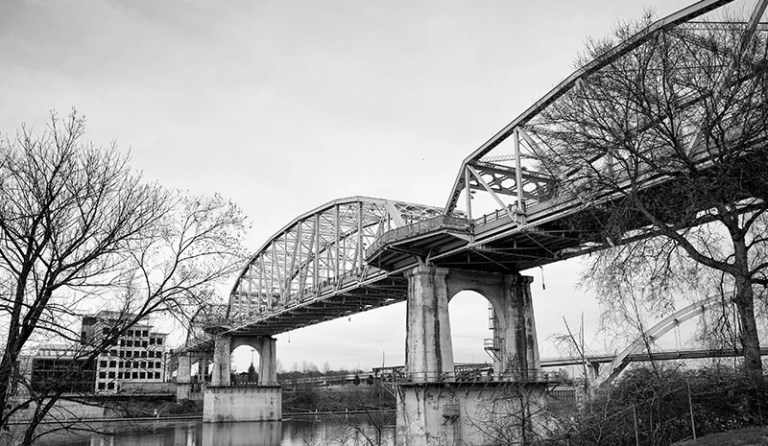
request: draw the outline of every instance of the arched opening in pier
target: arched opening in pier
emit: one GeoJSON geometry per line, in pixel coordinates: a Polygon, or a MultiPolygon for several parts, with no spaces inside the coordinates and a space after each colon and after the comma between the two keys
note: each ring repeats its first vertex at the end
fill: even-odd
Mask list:
{"type": "Polygon", "coordinates": [[[210,376],[212,364],[212,358],[204,357],[193,359],[190,370],[190,376],[194,377],[194,379],[201,382],[204,381],[210,381],[210,376]]]}
{"type": "Polygon", "coordinates": [[[255,347],[245,344],[237,347],[233,350],[231,355],[232,373],[235,382],[256,382],[258,377],[259,366],[261,359],[259,352],[255,347]]]}
{"type": "Polygon", "coordinates": [[[493,315],[490,302],[485,296],[475,291],[464,290],[455,294],[449,301],[449,314],[454,364],[469,364],[490,363],[494,362],[490,348],[493,341],[493,315]]]}

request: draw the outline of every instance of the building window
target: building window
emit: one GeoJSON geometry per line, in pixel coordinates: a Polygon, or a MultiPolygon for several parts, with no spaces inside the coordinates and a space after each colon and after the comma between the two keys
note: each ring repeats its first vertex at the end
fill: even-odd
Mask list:
{"type": "Polygon", "coordinates": [[[155,372],[155,379],[160,379],[160,372],[155,372]]]}
{"type": "Polygon", "coordinates": [[[142,335],[140,336],[146,337],[148,336],[148,332],[147,330],[143,330],[142,333],[142,335]]]}
{"type": "Polygon", "coordinates": [[[118,372],[117,376],[119,380],[120,379],[123,379],[123,372],[118,372]]]}
{"type": "Polygon", "coordinates": [[[142,341],[142,347],[146,347],[144,348],[148,347],[148,341],[142,341]]]}
{"type": "MultiPolygon", "coordinates": [[[[161,362],[156,362],[155,368],[156,366],[156,368],[160,368],[162,367],[161,362]]],[[[203,372],[205,372],[204,370],[203,372]]]]}
{"type": "Polygon", "coordinates": [[[103,360],[104,361],[100,361],[99,366],[102,367],[107,367],[107,361],[103,360]]]}
{"type": "Polygon", "coordinates": [[[100,372],[99,373],[99,378],[106,378],[106,372],[102,372],[104,371],[100,372]]]}
{"type": "Polygon", "coordinates": [[[133,367],[135,368],[139,368],[140,367],[140,363],[138,361],[134,361],[133,363],[133,367]]]}
{"type": "Polygon", "coordinates": [[[127,340],[126,342],[126,346],[131,347],[133,346],[133,341],[131,340],[127,340]]]}
{"type": "Polygon", "coordinates": [[[141,353],[141,357],[144,358],[148,357],[147,356],[147,351],[142,351],[141,353]]]}
{"type": "Polygon", "coordinates": [[[109,372],[108,374],[108,378],[113,379],[115,378],[115,372],[109,372]]]}
{"type": "Polygon", "coordinates": [[[110,355],[113,356],[117,356],[117,350],[110,350],[110,355]]]}
{"type": "Polygon", "coordinates": [[[123,347],[125,346],[125,340],[120,340],[120,346],[123,347]]]}
{"type": "Polygon", "coordinates": [[[113,382],[109,382],[107,385],[107,389],[111,389],[110,390],[114,389],[115,385],[115,383],[113,382]]]}
{"type": "Polygon", "coordinates": [[[126,351],[125,356],[129,358],[132,357],[132,351],[126,351]]]}
{"type": "Polygon", "coordinates": [[[152,345],[156,344],[155,343],[155,338],[150,338],[149,340],[149,344],[152,345]]]}
{"type": "Polygon", "coordinates": [[[112,360],[114,361],[109,361],[109,367],[113,368],[116,367],[116,361],[112,360]]]}
{"type": "Polygon", "coordinates": [[[162,338],[158,338],[157,341],[157,345],[161,345],[163,344],[163,340],[162,338]]]}
{"type": "Polygon", "coordinates": [[[147,363],[147,367],[150,368],[154,368],[154,362],[151,362],[151,361],[147,363]]]}
{"type": "Polygon", "coordinates": [[[128,337],[132,337],[133,335],[133,330],[128,330],[126,334],[128,337]]]}
{"type": "Polygon", "coordinates": [[[140,372],[140,379],[146,379],[146,373],[144,372],[140,372]]]}
{"type": "Polygon", "coordinates": [[[98,389],[102,390],[105,389],[105,383],[101,382],[99,383],[98,384],[98,389]]]}
{"type": "Polygon", "coordinates": [[[119,357],[122,357],[120,358],[124,357],[124,352],[122,351],[119,352],[119,357]]]}
{"type": "Polygon", "coordinates": [[[132,378],[134,379],[138,379],[138,372],[132,372],[132,378]]]}

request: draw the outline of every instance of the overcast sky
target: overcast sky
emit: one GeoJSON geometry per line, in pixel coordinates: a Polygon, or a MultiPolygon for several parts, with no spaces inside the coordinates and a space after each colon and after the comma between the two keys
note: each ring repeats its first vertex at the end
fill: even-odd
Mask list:
{"type": "MultiPolygon", "coordinates": [[[[0,132],[13,132],[22,122],[41,128],[50,109],[65,113],[74,107],[88,118],[88,138],[101,145],[116,139],[121,150],[131,151],[132,165],[149,179],[197,194],[221,193],[241,205],[254,227],[247,242],[253,252],[281,227],[300,214],[336,198],[361,195],[443,206],[462,159],[572,71],[572,64],[588,37],[604,37],[619,20],[635,20],[649,7],[661,17],[690,4],[690,0],[603,0],[359,1],[67,0],[8,0],[0,4],[0,132]]],[[[404,304],[279,336],[278,354],[285,369],[305,361],[334,366],[363,367],[404,362],[404,304]]],[[[582,311],[589,327],[588,338],[596,351],[604,347],[596,332],[598,309],[593,296],[575,289],[581,263],[571,261],[544,268],[545,291],[539,270],[532,271],[536,313],[542,357],[557,355],[547,338],[563,329],[563,315],[576,325],[582,311]]],[[[488,336],[486,302],[477,295],[461,295],[451,306],[456,361],[485,360],[481,339],[488,336]]],[[[251,358],[247,354],[237,362],[240,367],[251,358]]]]}

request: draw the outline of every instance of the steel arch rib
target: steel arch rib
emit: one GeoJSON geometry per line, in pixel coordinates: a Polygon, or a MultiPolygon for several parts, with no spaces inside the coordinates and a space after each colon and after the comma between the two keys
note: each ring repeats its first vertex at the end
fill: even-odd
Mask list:
{"type": "Polygon", "coordinates": [[[243,313],[261,313],[263,308],[283,307],[297,299],[302,300],[308,283],[317,290],[321,278],[337,280],[353,272],[361,272],[368,269],[362,262],[362,252],[367,240],[372,241],[379,233],[371,232],[384,226],[392,228],[441,214],[442,208],[391,200],[356,196],[331,201],[299,216],[283,227],[267,240],[251,258],[238,276],[229,296],[227,318],[247,316],[243,313]],[[255,284],[259,291],[254,295],[252,290],[255,284]],[[245,283],[249,284],[248,290],[242,288],[245,283]],[[265,286],[264,274],[269,277],[265,286]]]}
{"type": "Polygon", "coordinates": [[[628,357],[634,354],[641,353],[645,346],[645,339],[656,340],[684,322],[700,315],[721,302],[721,296],[713,296],[694,303],[682,309],[663,319],[650,328],[642,335],[636,338],[633,342],[614,358],[608,367],[608,373],[602,380],[599,376],[596,384],[600,386],[611,383],[629,364],[628,357]]]}

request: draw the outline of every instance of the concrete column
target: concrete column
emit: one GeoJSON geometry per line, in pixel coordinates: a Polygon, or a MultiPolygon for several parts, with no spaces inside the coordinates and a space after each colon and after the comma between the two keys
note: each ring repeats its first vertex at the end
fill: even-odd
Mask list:
{"type": "Polygon", "coordinates": [[[206,378],[208,372],[209,362],[209,358],[207,357],[201,357],[199,360],[198,365],[198,369],[199,381],[203,382],[206,378]]]}
{"type": "Polygon", "coordinates": [[[588,374],[589,375],[585,378],[587,379],[592,383],[594,383],[598,378],[600,374],[600,363],[596,362],[589,362],[587,366],[588,374]]]}
{"type": "Polygon", "coordinates": [[[419,266],[407,272],[409,284],[407,300],[406,373],[416,382],[433,382],[453,377],[454,371],[450,325],[448,314],[448,295],[446,281],[447,269],[428,266],[419,266]]]}
{"type": "Polygon", "coordinates": [[[176,384],[177,400],[188,399],[190,398],[191,388],[191,357],[187,354],[183,354],[178,357],[178,364],[176,380],[176,384]]]}
{"type": "Polygon", "coordinates": [[[501,326],[496,328],[497,334],[503,341],[502,351],[503,357],[502,372],[527,375],[528,371],[540,369],[540,362],[532,299],[530,285],[534,279],[529,276],[522,276],[518,274],[504,276],[504,296],[503,301],[504,315],[501,326]]]}
{"type": "Polygon", "coordinates": [[[259,350],[260,359],[258,371],[258,385],[274,385],[277,381],[277,364],[276,343],[276,339],[269,337],[260,337],[261,348],[259,350]]]}
{"type": "Polygon", "coordinates": [[[231,337],[226,335],[215,335],[215,341],[213,363],[212,377],[211,386],[229,386],[231,382],[231,337]]]}

